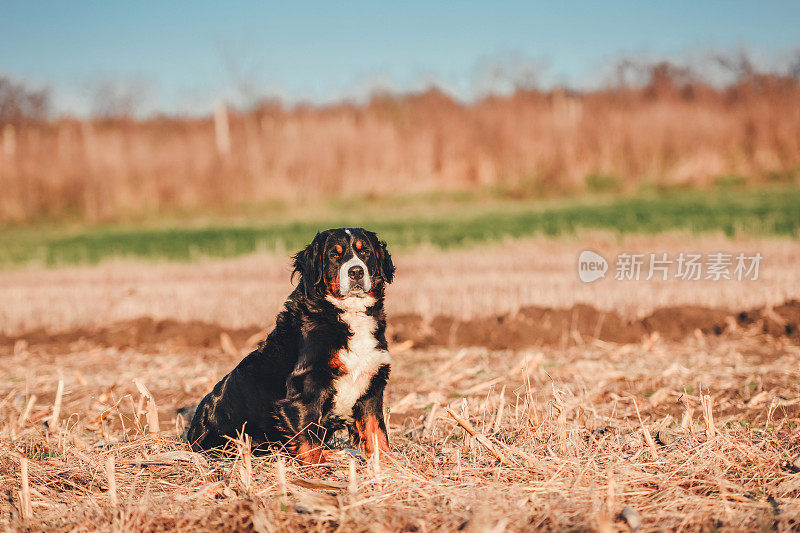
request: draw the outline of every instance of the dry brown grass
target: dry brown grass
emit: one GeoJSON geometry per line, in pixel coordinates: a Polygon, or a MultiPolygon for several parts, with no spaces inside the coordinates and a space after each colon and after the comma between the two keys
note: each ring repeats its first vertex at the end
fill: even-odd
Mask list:
{"type": "MultiPolygon", "coordinates": [[[[0,349],[0,528],[58,531],[336,530],[343,531],[416,531],[629,530],[641,522],[643,530],[797,530],[800,509],[800,349],[782,337],[760,335],[760,326],[734,327],[719,336],[704,337],[697,331],[679,344],[663,342],[656,333],[635,344],[619,345],[581,337],[560,347],[495,352],[481,347],[414,351],[408,343],[390,347],[395,361],[387,398],[390,442],[398,462],[369,463],[340,450],[322,470],[302,467],[281,453],[251,457],[244,441],[233,443],[224,458],[193,454],[177,438],[183,424],[175,409],[198,401],[252,346],[239,351],[229,337],[218,349],[176,348],[170,343],[147,349],[101,347],[84,338],[67,345],[18,343],[0,349]]],[[[796,269],[800,249],[795,241],[688,238],[682,235],[613,239],[597,234],[588,239],[532,240],[450,252],[419,251],[398,257],[398,280],[387,296],[391,312],[477,316],[506,311],[525,304],[566,308],[577,301],[636,315],[667,304],[705,304],[739,309],[797,298],[796,269]],[[588,286],[576,280],[575,261],[587,244],[609,257],[618,251],[759,251],[765,256],[761,282],[626,284],[609,280],[588,286]]],[[[118,264],[50,271],[31,269],[0,273],[1,323],[10,330],[42,326],[58,330],[145,315],[267,327],[290,288],[285,257],[258,257],[186,265],[118,264]]]]}
{"type": "MultiPolygon", "coordinates": [[[[387,304],[390,315],[417,314],[427,318],[442,315],[465,319],[513,312],[527,305],[566,309],[579,302],[629,317],[641,317],[662,306],[699,305],[737,311],[800,298],[796,266],[800,261],[800,244],[791,240],[753,239],[730,240],[715,236],[694,237],[683,234],[619,238],[599,233],[578,238],[542,239],[509,242],[444,252],[433,249],[394,254],[398,269],[395,283],[388,290],[387,304]],[[577,256],[584,249],[596,250],[610,260],[620,252],[669,253],[671,258],[680,252],[760,252],[764,256],[759,281],[663,281],[618,282],[609,271],[608,279],[591,284],[580,283],[576,273],[577,256]]],[[[49,270],[37,268],[0,272],[0,333],[15,334],[41,327],[53,332],[83,327],[94,327],[141,317],[212,323],[228,328],[268,327],[292,289],[288,257],[261,255],[238,259],[181,264],[165,264],[112,262],[100,266],[49,270]]]]}
{"type": "Polygon", "coordinates": [[[800,449],[800,349],[742,329],[719,338],[694,337],[681,344],[662,344],[656,337],[634,345],[586,344],[563,350],[492,352],[482,348],[403,352],[395,347],[393,376],[388,393],[390,441],[398,463],[352,464],[344,451],[325,469],[304,469],[280,453],[251,458],[241,442],[224,459],[190,453],[179,441],[175,408],[199,399],[240,357],[218,351],[150,352],[96,348],[84,342],[73,345],[70,354],[56,356],[38,347],[0,354],[0,478],[5,494],[0,505],[0,528],[60,531],[125,530],[162,531],[230,530],[293,531],[300,529],[351,531],[411,530],[523,531],[532,529],[626,530],[640,520],[643,530],[712,530],[797,529],[800,512],[800,470],[791,464],[800,449]],[[134,380],[147,387],[158,407],[160,435],[147,423],[148,403],[134,380]],[[60,382],[64,383],[58,423],[53,425],[54,397],[60,382]],[[447,414],[447,408],[473,428],[473,438],[447,414]],[[27,486],[23,483],[22,465],[27,465],[27,486]]]}
{"type": "Polygon", "coordinates": [[[437,90],[410,96],[377,97],[363,107],[344,104],[321,108],[300,107],[289,110],[270,104],[248,113],[230,113],[230,151],[217,149],[213,119],[94,120],[17,125],[0,153],[0,221],[26,220],[45,215],[77,215],[91,221],[124,218],[160,210],[193,209],[299,199],[499,186],[520,194],[582,191],[587,174],[613,174],[624,188],[633,189],[641,182],[705,185],[719,176],[733,174],[755,179],[790,177],[800,164],[800,88],[796,79],[754,74],[724,89],[654,75],[650,85],[641,89],[622,89],[583,93],[520,91],[510,97],[493,97],[465,106],[437,90]]]}

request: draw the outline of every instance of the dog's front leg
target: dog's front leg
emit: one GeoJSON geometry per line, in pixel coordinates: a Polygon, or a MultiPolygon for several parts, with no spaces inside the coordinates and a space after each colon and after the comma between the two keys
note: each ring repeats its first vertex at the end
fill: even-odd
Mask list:
{"type": "Polygon", "coordinates": [[[356,442],[367,455],[371,456],[379,450],[382,456],[392,458],[388,440],[388,435],[384,419],[383,400],[385,386],[388,380],[389,368],[387,364],[376,374],[367,392],[354,406],[353,415],[354,420],[350,432],[351,436],[355,438],[356,442]]]}

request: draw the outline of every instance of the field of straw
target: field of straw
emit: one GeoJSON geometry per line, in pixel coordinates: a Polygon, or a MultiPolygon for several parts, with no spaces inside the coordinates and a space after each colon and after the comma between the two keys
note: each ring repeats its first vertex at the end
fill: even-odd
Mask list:
{"type": "MultiPolygon", "coordinates": [[[[331,462],[319,468],[303,467],[279,450],[265,456],[252,456],[245,440],[232,441],[224,457],[192,453],[178,438],[185,423],[176,410],[197,402],[261,337],[290,288],[286,258],[265,256],[196,264],[115,263],[61,270],[26,269],[1,273],[2,322],[8,334],[0,348],[0,530],[91,531],[297,531],[520,531],[533,529],[618,531],[679,530],[797,530],[800,526],[800,355],[795,320],[778,316],[771,306],[797,296],[796,269],[800,247],[788,240],[738,240],[665,235],[650,237],[532,240],[444,252],[421,250],[397,255],[397,283],[388,289],[389,327],[397,327],[401,313],[481,317],[529,305],[567,307],[582,301],[632,317],[669,305],[706,305],[727,309],[723,329],[705,336],[695,322],[682,323],[684,336],[678,343],[656,331],[621,344],[563,329],[568,342],[547,343],[534,337],[516,349],[497,350],[478,345],[392,343],[393,369],[386,400],[393,458],[363,458],[339,435],[331,436],[331,462]],[[576,279],[576,255],[590,243],[610,259],[616,252],[760,251],[765,257],[758,282],[622,282],[609,279],[587,286],[576,279]],[[13,337],[34,327],[54,332],[115,322],[124,330],[141,316],[204,321],[193,330],[213,329],[219,340],[206,347],[158,335],[147,342],[103,340],[94,335],[13,337]],[[219,324],[229,327],[258,324],[250,338],[219,333],[219,324]],[[748,323],[736,311],[766,304],[765,311],[748,323]]],[[[490,329],[501,323],[489,318],[484,325],[490,329]]]]}
{"type": "Polygon", "coordinates": [[[679,530],[796,530],[800,525],[800,349],[753,327],[715,337],[691,336],[680,344],[662,342],[656,334],[639,343],[619,345],[594,341],[569,348],[496,351],[479,348],[417,350],[393,345],[393,375],[387,395],[390,442],[396,460],[364,458],[334,438],[331,463],[315,468],[303,467],[278,450],[267,456],[251,456],[245,442],[232,442],[224,458],[192,453],[177,439],[183,424],[175,409],[198,400],[237,361],[247,346],[186,350],[98,347],[86,339],[70,345],[4,348],[0,358],[0,529],[60,531],[294,531],[303,528],[320,531],[520,531],[533,529],[618,531],[679,530]]]}
{"type": "Polygon", "coordinates": [[[157,118],[141,121],[126,118],[5,124],[0,137],[0,222],[64,216],[98,221],[130,218],[154,213],[260,204],[267,209],[313,197],[381,195],[446,190],[493,189],[524,196],[581,191],[588,188],[635,190],[640,186],[702,186],[718,180],[792,181],[800,165],[800,86],[795,78],[748,72],[732,85],[717,89],[699,79],[687,79],[669,65],[655,65],[645,86],[584,92],[521,90],[510,96],[488,98],[464,104],[437,90],[406,96],[377,96],[365,105],[342,104],[319,108],[306,106],[287,108],[271,102],[244,113],[220,108],[214,116],[199,118],[157,118]]]}
{"type": "MultiPolygon", "coordinates": [[[[397,268],[396,281],[388,288],[387,307],[390,316],[415,315],[429,321],[440,315],[464,320],[513,313],[526,306],[567,309],[585,303],[601,311],[614,311],[626,319],[641,318],[659,308],[675,306],[700,306],[739,311],[800,298],[796,270],[800,259],[800,243],[794,240],[742,238],[733,240],[717,236],[695,236],[681,233],[644,237],[594,233],[578,237],[548,238],[509,241],[447,251],[428,249],[401,250],[393,254],[397,268]],[[640,281],[614,281],[614,259],[620,252],[664,254],[674,260],[680,252],[763,254],[758,280],[689,281],[653,279],[645,282],[646,265],[640,281]],[[612,262],[605,279],[589,284],[580,281],[577,274],[578,254],[587,249],[596,251],[612,262]]],[[[0,272],[0,333],[12,336],[39,329],[52,333],[84,328],[89,330],[115,323],[125,323],[143,317],[187,323],[195,321],[227,329],[268,328],[291,290],[289,252],[281,255],[255,255],[236,259],[199,261],[194,263],[110,262],[101,265],[52,269],[34,267],[0,272]]]]}

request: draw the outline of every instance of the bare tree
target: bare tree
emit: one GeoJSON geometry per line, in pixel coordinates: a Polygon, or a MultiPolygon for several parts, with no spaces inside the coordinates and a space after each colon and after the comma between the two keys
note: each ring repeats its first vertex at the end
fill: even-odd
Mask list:
{"type": "Polygon", "coordinates": [[[143,105],[148,99],[150,95],[150,85],[141,79],[121,80],[104,79],[91,84],[92,112],[93,116],[100,118],[131,118],[141,111],[143,105]]]}
{"type": "Polygon", "coordinates": [[[260,79],[261,67],[260,57],[253,53],[257,48],[254,44],[245,40],[240,42],[235,46],[229,42],[221,42],[217,44],[223,68],[230,79],[234,93],[234,104],[241,109],[254,109],[258,107],[260,101],[265,97],[260,79]]]}
{"type": "Polygon", "coordinates": [[[787,71],[787,76],[796,80],[800,81],[800,49],[796,49],[789,63],[787,71]]]}
{"type": "Polygon", "coordinates": [[[0,125],[18,123],[28,120],[44,120],[48,117],[50,109],[50,88],[33,89],[20,82],[17,82],[6,76],[0,76],[0,125]]]}
{"type": "Polygon", "coordinates": [[[490,94],[524,90],[533,90],[539,86],[542,75],[548,66],[544,60],[536,60],[517,54],[511,54],[505,56],[490,58],[478,62],[473,71],[472,80],[475,92],[481,94],[490,94]]]}
{"type": "Polygon", "coordinates": [[[742,50],[737,53],[729,55],[717,54],[714,58],[718,64],[733,75],[740,81],[747,81],[753,79],[758,72],[749,54],[746,50],[742,50]]]}

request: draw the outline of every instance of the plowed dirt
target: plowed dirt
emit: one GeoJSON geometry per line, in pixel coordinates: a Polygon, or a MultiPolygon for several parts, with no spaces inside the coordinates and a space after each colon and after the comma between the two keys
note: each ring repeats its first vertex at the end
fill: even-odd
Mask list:
{"type": "MultiPolygon", "coordinates": [[[[781,305],[744,310],[729,310],[690,306],[664,307],[640,319],[625,319],[616,313],[603,311],[581,304],[562,309],[527,306],[515,313],[465,320],[442,316],[427,320],[418,315],[403,315],[388,317],[388,332],[390,341],[396,344],[409,342],[416,348],[436,346],[481,346],[492,349],[515,349],[533,346],[561,346],[596,340],[617,343],[636,343],[656,332],[663,340],[678,341],[697,332],[707,335],[719,335],[736,328],[754,328],[759,332],[800,345],[800,300],[790,300],[781,305]]],[[[53,333],[38,329],[16,336],[0,335],[0,346],[12,347],[20,341],[33,345],[49,345],[51,350],[63,346],[64,351],[69,351],[72,344],[78,342],[110,347],[144,347],[156,345],[169,348],[219,347],[221,333],[228,333],[235,346],[246,346],[257,334],[267,332],[259,328],[226,329],[218,325],[196,321],[184,322],[143,317],[93,329],[81,329],[53,333]]]]}

